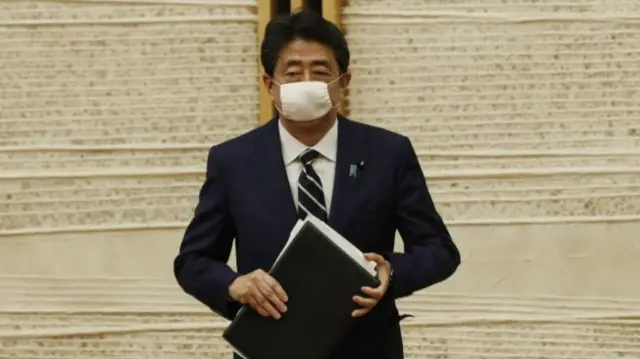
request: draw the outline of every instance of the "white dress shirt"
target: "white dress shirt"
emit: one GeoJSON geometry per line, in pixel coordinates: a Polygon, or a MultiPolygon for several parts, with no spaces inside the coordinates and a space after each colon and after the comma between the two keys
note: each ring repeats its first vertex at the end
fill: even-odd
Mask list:
{"type": "MultiPolygon", "coordinates": [[[[337,119],[333,126],[317,144],[311,148],[317,151],[320,155],[311,165],[321,179],[328,216],[331,208],[331,200],[333,192],[337,151],[338,128],[337,119]]],[[[302,168],[302,163],[296,160],[299,155],[305,151],[309,147],[301,143],[286,130],[279,120],[279,132],[282,149],[283,158],[289,182],[296,208],[298,207],[298,181],[302,168]]]]}

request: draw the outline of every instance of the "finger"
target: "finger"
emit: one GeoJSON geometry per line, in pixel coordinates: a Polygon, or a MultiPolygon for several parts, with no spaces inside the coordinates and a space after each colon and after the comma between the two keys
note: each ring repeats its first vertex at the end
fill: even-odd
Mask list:
{"type": "Polygon", "coordinates": [[[373,298],[367,298],[360,296],[353,296],[353,301],[359,305],[364,308],[371,308],[373,307],[377,304],[377,300],[373,298]]]}
{"type": "Polygon", "coordinates": [[[380,281],[380,287],[384,286],[384,285],[388,284],[390,277],[391,277],[390,268],[388,265],[381,265],[376,268],[377,274],[378,274],[378,278],[380,281]]]}
{"type": "Polygon", "coordinates": [[[388,262],[381,256],[375,253],[365,253],[364,255],[366,260],[376,262],[376,268],[377,276],[381,283],[380,283],[379,287],[384,287],[388,284],[390,277],[390,266],[388,262]]]}
{"type": "Polygon", "coordinates": [[[260,306],[259,306],[257,301],[255,298],[251,297],[247,302],[248,305],[259,313],[261,316],[266,317],[270,317],[270,314],[260,306]]]}
{"type": "Polygon", "coordinates": [[[283,301],[279,298],[275,291],[264,278],[258,284],[259,289],[262,295],[267,298],[270,303],[277,308],[279,312],[286,312],[287,308],[283,301]]]}
{"type": "Polygon", "coordinates": [[[248,304],[248,296],[244,293],[240,294],[237,294],[234,296],[230,294],[231,298],[237,302],[243,305],[246,304],[248,304]]]}
{"type": "Polygon", "coordinates": [[[355,310],[352,313],[352,317],[357,318],[357,317],[361,317],[367,314],[371,309],[372,308],[363,308],[355,310]]]}
{"type": "Polygon", "coordinates": [[[375,253],[365,253],[364,256],[366,260],[375,262],[376,264],[381,265],[385,263],[386,261],[383,257],[375,253]]]}
{"type": "Polygon", "coordinates": [[[244,295],[238,298],[238,302],[243,305],[248,304],[249,304],[249,301],[248,296],[244,295]]]}
{"type": "Polygon", "coordinates": [[[268,313],[268,315],[276,319],[280,319],[281,315],[279,311],[275,309],[275,308],[267,297],[263,295],[259,288],[255,284],[252,289],[252,295],[258,306],[259,307],[268,313]]]}
{"type": "Polygon", "coordinates": [[[281,314],[265,296],[261,295],[260,294],[260,298],[257,300],[258,306],[259,306],[265,311],[267,312],[269,317],[270,316],[275,319],[279,319],[281,318],[281,314]]]}
{"type": "Polygon", "coordinates": [[[372,287],[362,287],[361,289],[367,288],[384,292],[386,287],[388,287],[391,276],[389,271],[387,267],[385,266],[377,268],[377,277],[379,282],[378,286],[374,288],[372,287]]]}
{"type": "Polygon", "coordinates": [[[377,288],[366,287],[362,287],[361,289],[363,293],[372,298],[378,300],[382,297],[383,293],[382,286],[381,286],[377,288]]]}
{"type": "Polygon", "coordinates": [[[264,277],[264,279],[267,283],[272,289],[279,298],[281,301],[286,303],[288,301],[288,297],[286,293],[279,283],[272,277],[269,275],[267,273],[264,277]]]}

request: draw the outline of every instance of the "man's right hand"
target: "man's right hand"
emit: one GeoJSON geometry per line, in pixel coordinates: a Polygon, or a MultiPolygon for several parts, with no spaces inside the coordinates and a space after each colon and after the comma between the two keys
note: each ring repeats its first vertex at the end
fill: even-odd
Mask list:
{"type": "Polygon", "coordinates": [[[229,287],[229,294],[233,299],[242,304],[247,304],[257,311],[260,315],[277,319],[281,318],[282,313],[286,312],[287,308],[285,304],[288,300],[286,293],[275,279],[262,270],[258,269],[248,274],[236,278],[229,287]]]}

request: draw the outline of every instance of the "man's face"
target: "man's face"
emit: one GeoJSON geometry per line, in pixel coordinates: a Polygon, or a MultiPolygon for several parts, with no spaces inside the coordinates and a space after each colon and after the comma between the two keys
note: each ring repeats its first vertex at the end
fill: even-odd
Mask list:
{"type": "MultiPolygon", "coordinates": [[[[342,95],[342,89],[347,87],[351,75],[347,73],[340,77],[341,73],[336,59],[331,49],[319,43],[311,41],[307,41],[299,39],[293,41],[282,49],[275,67],[273,80],[280,84],[284,84],[305,81],[319,81],[327,83],[331,83],[329,86],[330,97],[334,105],[340,102],[342,95]]],[[[280,87],[272,83],[272,79],[265,77],[265,83],[271,95],[272,99],[280,109],[280,87]]]]}

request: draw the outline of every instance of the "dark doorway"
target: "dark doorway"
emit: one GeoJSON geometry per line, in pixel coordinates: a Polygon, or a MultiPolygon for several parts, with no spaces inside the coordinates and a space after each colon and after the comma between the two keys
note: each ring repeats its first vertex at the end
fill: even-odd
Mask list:
{"type": "MultiPolygon", "coordinates": [[[[275,0],[275,14],[289,13],[296,9],[291,9],[291,5],[290,0],[275,0]]],[[[307,0],[303,2],[305,8],[310,9],[322,15],[322,0],[307,0]]]]}
{"type": "Polygon", "coordinates": [[[291,11],[290,1],[288,0],[276,0],[275,3],[275,9],[274,9],[276,14],[290,13],[291,11]]]}
{"type": "Polygon", "coordinates": [[[322,14],[322,0],[307,0],[307,8],[311,9],[320,14],[322,14]]]}

